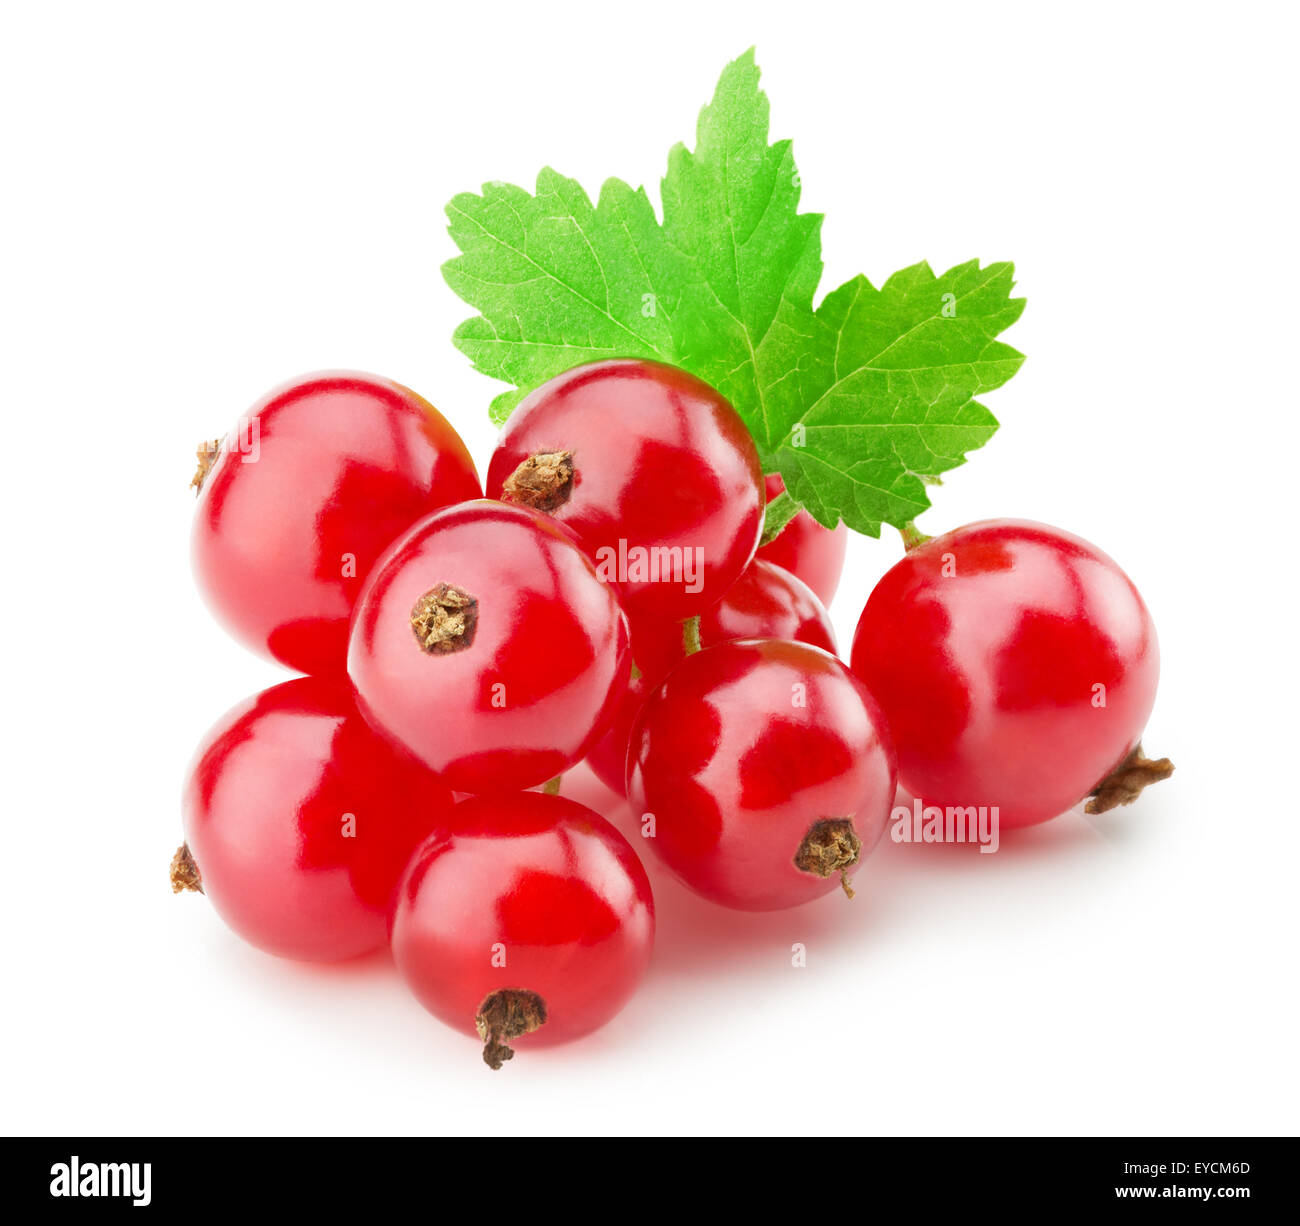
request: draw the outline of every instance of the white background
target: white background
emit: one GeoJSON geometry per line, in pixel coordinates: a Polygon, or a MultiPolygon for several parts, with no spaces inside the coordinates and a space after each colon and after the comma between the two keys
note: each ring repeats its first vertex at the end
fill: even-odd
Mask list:
{"type": "MultiPolygon", "coordinates": [[[[0,35],[2,174],[4,766],[0,888],[4,965],[2,1126],[10,1133],[477,1132],[1295,1132],[1297,875],[1294,464],[1296,447],[1295,32],[1285,6],[737,4],[500,4],[5,5],[0,35]],[[944,484],[920,526],[933,532],[991,514],[1033,517],[1077,531],[1116,556],[1143,590],[1160,630],[1165,672],[1146,747],[1176,759],[1178,775],[1131,807],[1092,821],[1072,813],[984,855],[883,845],[860,878],[859,895],[762,918],[716,911],[656,874],[661,938],[645,989],[589,1042],[521,1057],[498,1075],[408,997],[383,957],[323,970],[274,960],[238,943],[199,896],[172,897],[165,868],[179,837],[178,792],[193,745],[227,706],[285,676],[230,642],[204,613],[188,571],[191,454],[277,381],[322,366],[373,369],[410,384],[453,418],[483,465],[493,444],[485,407],[495,389],[448,342],[466,309],[440,281],[446,200],[491,178],[526,183],[547,162],[596,189],[608,174],[656,187],[671,143],[687,139],[724,63],[756,43],[777,136],[793,136],[808,209],[825,211],[826,288],[861,270],[877,281],[909,262],[1014,259],[1029,308],[1007,339],[1030,356],[1014,383],[986,398],[1004,429],[944,484]],[[790,968],[791,942],[807,943],[808,967],[790,968]]],[[[902,552],[889,536],[855,541],[835,612],[844,647],[871,584],[902,552]]],[[[576,777],[569,785],[612,813],[608,794],[576,777]]]]}

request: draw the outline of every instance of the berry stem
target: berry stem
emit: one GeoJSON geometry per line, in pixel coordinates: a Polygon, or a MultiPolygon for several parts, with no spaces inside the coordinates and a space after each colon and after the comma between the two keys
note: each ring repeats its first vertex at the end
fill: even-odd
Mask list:
{"type": "Polygon", "coordinates": [[[905,551],[909,552],[933,539],[919,530],[913,521],[909,521],[899,529],[905,547],[905,551]]]}
{"type": "Polygon", "coordinates": [[[556,776],[549,780],[543,785],[542,790],[546,795],[559,795],[561,790],[562,778],[562,774],[556,776]]]}
{"type": "Polygon", "coordinates": [[[766,546],[776,539],[801,508],[788,491],[784,490],[768,502],[765,509],[763,528],[759,548],[766,546]]]}
{"type": "Polygon", "coordinates": [[[682,621],[682,640],[684,655],[692,655],[701,650],[700,623],[700,617],[697,615],[682,621]]]}

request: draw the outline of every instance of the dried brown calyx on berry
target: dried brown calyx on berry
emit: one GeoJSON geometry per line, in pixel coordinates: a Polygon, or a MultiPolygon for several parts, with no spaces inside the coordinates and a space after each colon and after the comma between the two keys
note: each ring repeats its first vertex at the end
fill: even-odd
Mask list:
{"type": "Polygon", "coordinates": [[[448,654],[464,650],[472,645],[478,623],[479,605],[477,598],[459,588],[440,582],[420,597],[412,608],[410,623],[414,634],[422,649],[429,654],[448,654]]]}
{"type": "Polygon", "coordinates": [[[1175,770],[1174,765],[1168,757],[1155,760],[1145,757],[1140,742],[1123,762],[1095,788],[1085,808],[1087,814],[1100,814],[1123,805],[1132,804],[1146,787],[1169,778],[1175,770]]]}
{"type": "Polygon", "coordinates": [[[531,991],[516,989],[504,989],[492,993],[484,999],[476,1014],[475,1021],[480,1038],[484,1041],[483,1058],[490,1068],[497,1070],[515,1054],[508,1042],[536,1030],[547,1021],[546,1005],[539,995],[531,991]]]}
{"type": "Polygon", "coordinates": [[[170,867],[170,881],[174,893],[189,891],[203,893],[202,879],[199,869],[187,844],[182,844],[173,856],[170,867]]]}
{"type": "Polygon", "coordinates": [[[796,852],[794,862],[798,869],[825,879],[839,872],[840,882],[846,896],[851,899],[855,894],[848,880],[847,870],[857,864],[861,858],[862,844],[850,820],[846,818],[830,818],[814,822],[796,852]]]}
{"type": "Polygon", "coordinates": [[[504,482],[502,488],[503,500],[515,503],[543,512],[552,512],[567,502],[572,492],[575,472],[572,453],[566,450],[534,453],[524,460],[504,482]]]}

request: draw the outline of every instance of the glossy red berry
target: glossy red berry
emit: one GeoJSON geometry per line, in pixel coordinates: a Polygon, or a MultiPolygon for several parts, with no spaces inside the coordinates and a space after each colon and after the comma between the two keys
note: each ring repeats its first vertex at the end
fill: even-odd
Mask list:
{"type": "Polygon", "coordinates": [[[344,672],[349,616],[368,571],[385,547],[419,518],[441,507],[482,495],[473,463],[459,436],[435,408],[404,386],[370,374],[339,372],[306,376],[276,389],[251,409],[234,432],[203,457],[198,504],[192,536],[192,555],[199,586],[209,605],[237,639],[291,668],[308,673],[344,672]]]}
{"type": "Polygon", "coordinates": [[[425,1007],[447,1024],[485,1040],[484,1059],[495,1069],[512,1056],[511,1043],[542,1046],[578,1038],[608,1022],[624,1005],[645,973],[653,944],[654,908],[649,881],[634,851],[618,831],[595,812],[565,797],[528,793],[467,799],[454,807],[449,821],[418,850],[402,883],[392,921],[392,949],[400,973],[425,1007]]]}
{"type": "MultiPolygon", "coordinates": [[[[705,647],[741,638],[781,638],[808,643],[834,653],[836,649],[834,630],[824,606],[804,583],[779,567],[755,559],[719,603],[699,617],[699,644],[705,647]]],[[[620,794],[624,793],[627,743],[636,717],[647,694],[686,655],[681,623],[660,624],[633,634],[633,656],[642,675],[628,687],[606,734],[589,753],[587,761],[602,782],[620,794]]]]}
{"type": "MultiPolygon", "coordinates": [[[[834,653],[836,649],[834,630],[825,607],[808,586],[785,569],[755,559],[719,602],[699,615],[699,644],[704,647],[743,638],[781,638],[808,643],[834,653]]],[[[682,623],[631,621],[633,659],[643,674],[656,681],[661,679],[687,654],[682,623]]]]}
{"type": "MultiPolygon", "coordinates": [[[[779,566],[795,575],[810,587],[825,606],[829,607],[839,585],[847,549],[848,529],[842,522],[833,529],[824,528],[806,510],[800,510],[786,525],[776,538],[758,549],[757,558],[779,566]]],[[[785,490],[780,474],[771,474],[766,477],[766,499],[770,502],[785,490]]]]}
{"type": "Polygon", "coordinates": [[[551,516],[569,530],[597,564],[603,578],[615,585],[630,617],[676,620],[695,615],[719,599],[752,559],[761,529],[763,501],[761,471],[751,435],[730,404],[710,387],[682,370],[652,362],[618,359],[581,366],[546,383],[525,399],[509,419],[490,463],[487,479],[488,496],[533,507],[551,516]]]}
{"type": "Polygon", "coordinates": [[[445,510],[424,520],[398,541],[375,567],[359,601],[353,627],[348,669],[368,719],[406,746],[456,790],[476,793],[512,791],[543,783],[581,759],[604,730],[621,697],[630,669],[626,622],[611,589],[597,578],[592,563],[561,529],[532,511],[480,499],[445,510]]]}
{"type": "Polygon", "coordinates": [[[957,529],[914,548],[879,581],[860,617],[852,650],[852,665],[886,713],[898,752],[901,783],[927,806],[997,806],[1003,828],[1031,825],[1059,815],[1085,797],[1135,750],[1154,702],[1159,668],[1155,628],[1137,589],[1111,558],[1077,536],[1041,524],[995,519],[957,529]]]}
{"type": "Polygon", "coordinates": [[[606,731],[589,752],[586,759],[593,772],[604,785],[622,797],[626,791],[626,771],[627,749],[632,730],[646,698],[652,689],[645,675],[639,674],[629,682],[606,731]]]}
{"type": "Polygon", "coordinates": [[[345,959],[384,946],[394,890],[415,848],[453,807],[451,792],[436,777],[375,734],[360,716],[345,680],[301,677],[270,688],[232,709],[206,736],[191,767],[184,793],[185,844],[173,863],[174,888],[201,888],[224,921],[249,943],[279,956],[322,961],[345,959]]]}
{"type": "Polygon", "coordinates": [[[687,657],[646,702],[633,731],[628,755],[629,797],[637,813],[654,815],[652,848],[684,883],[711,900],[743,910],[771,910],[797,905],[844,886],[879,839],[887,823],[895,791],[895,762],[882,717],[866,688],[834,656],[808,645],[775,640],[750,640],[720,644],[687,657]]]}

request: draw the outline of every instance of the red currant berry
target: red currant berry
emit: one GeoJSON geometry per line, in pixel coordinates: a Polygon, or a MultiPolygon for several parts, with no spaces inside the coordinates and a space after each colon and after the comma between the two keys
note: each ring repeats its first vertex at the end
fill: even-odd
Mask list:
{"type": "Polygon", "coordinates": [[[996,519],[960,528],[915,547],[881,579],[866,604],[855,633],[851,664],[879,701],[888,719],[899,757],[901,783],[926,806],[996,806],[1003,829],[1036,824],[1066,811],[1096,788],[1134,752],[1154,702],[1158,675],[1158,649],[1154,625],[1135,586],[1112,559],[1082,539],[1044,524],[996,519]]]}
{"type": "Polygon", "coordinates": [[[606,732],[588,753],[587,762],[598,779],[619,796],[625,795],[627,749],[632,730],[644,702],[652,688],[642,673],[629,682],[606,732]]]}
{"type": "Polygon", "coordinates": [[[628,753],[629,797],[636,811],[654,815],[652,847],[683,883],[711,900],[742,910],[773,910],[806,902],[848,882],[885,829],[895,791],[895,762],[882,717],[866,688],[834,656],[808,645],[776,640],[751,640],[720,644],[687,657],[646,702],[633,731],[628,753]]]}
{"type": "Polygon", "coordinates": [[[474,465],[461,439],[437,410],[409,389],[373,375],[343,372],[308,376],[281,387],[258,403],[226,440],[200,451],[199,498],[192,538],[193,561],[200,588],[213,610],[237,639],[291,668],[312,674],[344,671],[349,617],[367,572],[385,547],[416,520],[438,508],[482,495],[474,465]]]}
{"type": "MultiPolygon", "coordinates": [[[[699,617],[699,638],[701,647],[743,638],[778,638],[809,643],[835,654],[835,634],[826,610],[808,586],[779,567],[755,559],[719,603],[699,617]]],[[[646,679],[660,680],[686,656],[681,623],[669,623],[633,635],[633,654],[643,675],[629,685],[607,732],[588,755],[588,763],[601,781],[612,790],[623,795],[626,783],[626,751],[631,730],[641,706],[653,686],[646,679]]]]}
{"type": "Polygon", "coordinates": [[[376,735],[361,717],[344,679],[301,677],[270,688],[232,709],[208,734],[197,753],[184,790],[185,844],[172,863],[173,888],[202,889],[224,921],[246,941],[276,955],[312,960],[341,960],[384,946],[395,888],[415,848],[454,806],[450,792],[434,775],[376,735]]]}
{"type": "Polygon", "coordinates": [[[348,668],[367,717],[407,747],[459,792],[513,791],[543,783],[581,759],[604,730],[622,696],[630,668],[626,622],[611,589],[597,578],[593,565],[568,536],[540,514],[480,499],[429,516],[395,544],[373,571],[359,601],[353,626],[348,668]]]}
{"type": "MultiPolygon", "coordinates": [[[[825,607],[808,586],[785,569],[755,559],[719,602],[701,614],[698,622],[699,645],[705,647],[743,638],[778,638],[808,643],[836,654],[834,629],[825,607]]],[[[660,680],[686,656],[683,624],[631,622],[633,658],[643,673],[655,681],[660,680]]]]}
{"type": "Polygon", "coordinates": [[[686,372],[655,362],[620,360],[586,364],[549,381],[524,400],[508,421],[489,466],[488,495],[546,512],[566,527],[596,562],[602,578],[615,584],[630,616],[671,621],[693,616],[717,601],[751,561],[761,529],[763,501],[761,473],[753,441],[741,418],[721,395],[686,372]]]}
{"type": "Polygon", "coordinates": [[[495,1069],[514,1054],[509,1044],[520,1039],[539,1046],[578,1038],[606,1023],[624,1006],[645,972],[653,944],[654,908],[649,881],[633,849],[615,828],[593,811],[565,797],[528,792],[498,797],[476,797],[461,802],[414,856],[399,891],[392,922],[392,948],[398,969],[423,1006],[447,1024],[485,1040],[484,1059],[495,1069]]]}
{"type": "MultiPolygon", "coordinates": [[[[834,530],[823,527],[806,510],[800,510],[787,524],[775,539],[759,548],[756,557],[777,565],[794,574],[811,588],[828,608],[838,587],[844,564],[848,537],[847,525],[840,523],[834,530]]],[[[780,474],[771,474],[766,477],[766,500],[771,501],[785,490],[780,474]]]]}

